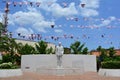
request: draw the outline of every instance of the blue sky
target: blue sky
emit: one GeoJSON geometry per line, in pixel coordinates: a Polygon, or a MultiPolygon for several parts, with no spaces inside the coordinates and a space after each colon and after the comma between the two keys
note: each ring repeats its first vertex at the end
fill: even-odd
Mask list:
{"type": "MultiPolygon", "coordinates": [[[[23,39],[22,37],[18,36],[18,32],[19,34],[20,32],[21,36],[25,36],[24,40],[29,40],[29,36],[30,38],[32,33],[34,36],[39,33],[42,37],[42,40],[46,40],[47,42],[51,42],[57,45],[58,42],[62,42],[63,46],[65,47],[69,47],[71,43],[75,42],[76,41],[80,41],[81,43],[85,43],[85,46],[89,48],[89,50],[95,49],[100,45],[105,48],[108,48],[113,46],[117,49],[120,48],[120,35],[119,37],[120,29],[120,13],[119,9],[120,5],[120,1],[118,0],[9,0],[10,8],[9,6],[10,11],[8,17],[9,17],[8,24],[8,31],[13,33],[13,37],[23,39]],[[85,4],[83,8],[81,4],[85,4]],[[50,28],[53,24],[54,28],[50,28]],[[30,2],[32,2],[32,5],[30,5],[30,2]],[[53,39],[51,38],[53,35],[53,39]],[[21,7],[19,6],[22,5],[21,7]]],[[[0,0],[0,21],[4,23],[3,17],[5,5],[5,0],[0,0]]],[[[39,40],[35,39],[33,40],[37,41],[39,40]]]]}

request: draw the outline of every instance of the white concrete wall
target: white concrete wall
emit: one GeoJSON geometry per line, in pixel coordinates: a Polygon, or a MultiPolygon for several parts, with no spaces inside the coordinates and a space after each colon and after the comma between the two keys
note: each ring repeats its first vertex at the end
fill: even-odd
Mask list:
{"type": "Polygon", "coordinates": [[[99,75],[104,76],[109,76],[116,77],[120,77],[120,69],[100,69],[98,73],[99,75]]]}
{"type": "Polygon", "coordinates": [[[17,76],[21,76],[23,74],[21,70],[22,69],[0,69],[0,78],[5,77],[10,77],[17,76]]]}
{"type": "MultiPolygon", "coordinates": [[[[24,71],[36,71],[37,68],[42,68],[40,69],[45,68],[57,68],[57,60],[56,55],[22,55],[21,64],[21,69],[24,71]]],[[[92,71],[96,72],[96,56],[92,55],[63,55],[62,64],[64,69],[65,68],[79,68],[85,71],[92,71]]]]}

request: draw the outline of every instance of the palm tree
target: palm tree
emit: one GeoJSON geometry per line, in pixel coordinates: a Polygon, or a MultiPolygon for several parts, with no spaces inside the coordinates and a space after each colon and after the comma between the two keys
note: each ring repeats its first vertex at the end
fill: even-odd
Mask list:
{"type": "Polygon", "coordinates": [[[83,50],[82,54],[88,54],[88,48],[86,46],[83,50]]]}
{"type": "Polygon", "coordinates": [[[7,53],[3,55],[3,62],[7,62],[6,61],[14,63],[16,62],[16,60],[15,56],[19,56],[16,54],[17,48],[17,42],[16,44],[15,39],[7,37],[8,36],[5,36],[1,37],[0,47],[0,51],[3,52],[7,53]]]}
{"type": "Polygon", "coordinates": [[[44,41],[40,41],[40,42],[37,43],[39,44],[35,44],[37,54],[46,54],[47,46],[47,45],[44,41]]]}
{"type": "Polygon", "coordinates": [[[85,48],[84,49],[85,44],[81,44],[81,42],[77,41],[75,43],[71,44],[71,46],[70,47],[73,52],[71,53],[76,54],[87,54],[88,52],[87,53],[88,49],[87,47],[85,48]]]}
{"type": "Polygon", "coordinates": [[[36,53],[39,54],[48,54],[53,53],[53,48],[51,47],[52,48],[48,48],[48,46],[46,42],[42,41],[38,42],[36,45],[35,43],[36,53]]]}

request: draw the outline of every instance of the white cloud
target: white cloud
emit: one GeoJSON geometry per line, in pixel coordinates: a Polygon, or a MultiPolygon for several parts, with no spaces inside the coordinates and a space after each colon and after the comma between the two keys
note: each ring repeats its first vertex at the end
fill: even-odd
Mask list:
{"type": "Polygon", "coordinates": [[[44,10],[52,13],[54,15],[52,16],[59,17],[66,16],[64,17],[71,16],[75,16],[73,15],[81,14],[82,16],[87,17],[94,16],[98,16],[99,13],[98,12],[96,9],[99,8],[99,1],[101,0],[80,0],[81,3],[85,3],[86,4],[84,9],[82,8],[80,8],[80,14],[79,12],[76,8],[75,5],[74,1],[73,3],[72,1],[67,7],[63,8],[60,4],[56,2],[58,0],[27,0],[30,1],[37,2],[41,2],[39,9],[40,8],[44,10]],[[48,4],[51,2],[51,5],[48,4]]]}
{"type": "Polygon", "coordinates": [[[33,34],[34,33],[32,29],[30,28],[27,29],[23,27],[20,27],[14,32],[19,33],[20,33],[25,36],[26,35],[33,34]]]}
{"type": "Polygon", "coordinates": [[[60,33],[64,31],[60,29],[59,29],[57,29],[53,30],[57,33],[60,33]]]}
{"type": "MultiPolygon", "coordinates": [[[[35,11],[29,11],[27,12],[19,11],[15,13],[10,15],[10,17],[9,15],[10,19],[9,17],[10,21],[13,21],[15,23],[24,25],[31,24],[35,23],[35,22],[44,20],[44,18],[39,12],[35,11]]],[[[12,23],[13,22],[11,22],[11,23],[12,23]]]]}
{"type": "Polygon", "coordinates": [[[58,17],[65,16],[69,16],[78,14],[78,12],[76,8],[75,7],[75,3],[72,2],[72,4],[71,2],[69,6],[64,8],[60,6],[60,5],[56,3],[52,4],[52,7],[51,5],[50,10],[54,16],[58,17]]]}
{"type": "Polygon", "coordinates": [[[37,30],[38,31],[46,33],[46,30],[44,29],[49,28],[51,28],[51,25],[53,25],[56,23],[47,21],[42,21],[40,22],[35,22],[37,23],[33,24],[33,28],[37,30]]]}
{"type": "MultiPolygon", "coordinates": [[[[28,12],[19,11],[13,14],[10,14],[9,17],[10,17],[9,24],[14,25],[12,24],[17,24],[22,25],[29,26],[38,31],[43,32],[47,32],[46,29],[47,28],[51,28],[50,25],[55,24],[54,22],[46,21],[45,22],[44,16],[41,16],[43,15],[34,8],[32,8],[28,7],[28,12]]],[[[22,28],[22,31],[26,31],[27,32],[26,30],[22,28]]],[[[21,31],[21,28],[20,29],[21,31]]]]}
{"type": "Polygon", "coordinates": [[[116,17],[112,16],[111,16],[108,18],[112,21],[116,20],[116,17]]]}
{"type": "Polygon", "coordinates": [[[81,15],[85,17],[96,16],[100,15],[99,14],[97,10],[93,9],[88,9],[86,8],[81,10],[81,15]]]}
{"type": "Polygon", "coordinates": [[[99,11],[98,13],[97,8],[99,8],[99,4],[100,0],[80,0],[82,4],[83,2],[85,5],[85,7],[84,8],[80,8],[81,12],[80,12],[82,16],[87,17],[94,16],[98,16],[99,15],[99,11]]]}
{"type": "Polygon", "coordinates": [[[101,0],[80,0],[82,4],[83,3],[87,5],[84,6],[87,8],[99,8],[99,1],[101,0]]]}
{"type": "Polygon", "coordinates": [[[111,16],[107,19],[102,20],[101,24],[96,25],[96,26],[101,27],[106,27],[110,25],[111,24],[113,24],[111,23],[117,19],[115,18],[117,17],[111,16]]]}
{"type": "Polygon", "coordinates": [[[40,3],[47,2],[56,2],[58,0],[28,0],[26,1],[37,2],[42,2],[40,3]]]}
{"type": "Polygon", "coordinates": [[[112,22],[109,20],[105,20],[101,22],[103,23],[98,26],[102,27],[100,26],[106,26],[110,24],[112,22]]]}
{"type": "Polygon", "coordinates": [[[40,6],[38,7],[48,12],[50,12],[54,15],[53,16],[59,17],[64,16],[69,16],[78,14],[78,12],[75,6],[75,3],[71,2],[73,3],[70,3],[70,5],[67,5],[69,6],[64,8],[59,4],[55,2],[58,0],[27,0],[30,1],[37,2],[41,2],[40,6]]]}

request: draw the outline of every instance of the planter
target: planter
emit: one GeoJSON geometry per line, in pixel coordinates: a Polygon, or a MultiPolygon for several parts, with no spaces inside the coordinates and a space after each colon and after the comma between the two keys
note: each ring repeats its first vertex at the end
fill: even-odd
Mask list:
{"type": "Polygon", "coordinates": [[[22,75],[22,73],[21,69],[0,69],[0,77],[9,77],[18,76],[22,75]]]}
{"type": "Polygon", "coordinates": [[[98,73],[99,75],[104,76],[119,77],[120,77],[120,69],[100,69],[98,73]]]}

